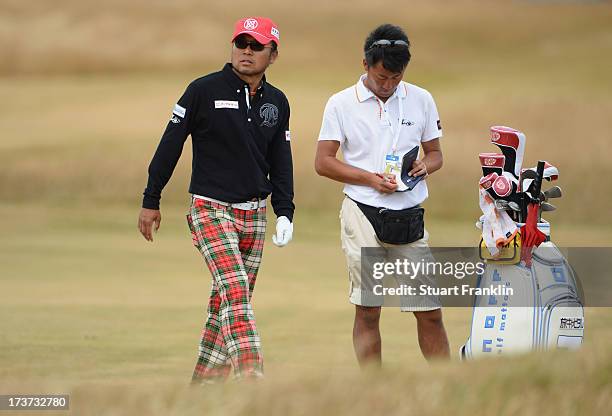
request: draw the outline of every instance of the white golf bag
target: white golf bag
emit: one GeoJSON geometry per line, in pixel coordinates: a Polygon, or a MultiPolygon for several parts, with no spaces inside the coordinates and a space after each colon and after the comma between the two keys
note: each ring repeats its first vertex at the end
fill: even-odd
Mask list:
{"type": "Polygon", "coordinates": [[[470,336],[460,350],[461,359],[560,348],[576,349],[581,346],[584,333],[584,312],[573,270],[557,247],[551,242],[545,242],[533,251],[532,264],[530,269],[520,264],[497,264],[493,261],[488,261],[485,270],[478,283],[480,288],[502,285],[513,290],[513,296],[479,296],[475,297],[470,336]]]}

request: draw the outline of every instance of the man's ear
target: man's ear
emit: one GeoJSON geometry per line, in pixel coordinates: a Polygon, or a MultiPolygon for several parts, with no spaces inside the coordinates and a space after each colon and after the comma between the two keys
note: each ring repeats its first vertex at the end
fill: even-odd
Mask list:
{"type": "Polygon", "coordinates": [[[273,64],[277,58],[278,56],[278,50],[274,50],[270,52],[269,64],[273,64]]]}
{"type": "Polygon", "coordinates": [[[366,59],[364,57],[363,61],[363,65],[365,72],[367,72],[369,67],[368,66],[366,59]]]}

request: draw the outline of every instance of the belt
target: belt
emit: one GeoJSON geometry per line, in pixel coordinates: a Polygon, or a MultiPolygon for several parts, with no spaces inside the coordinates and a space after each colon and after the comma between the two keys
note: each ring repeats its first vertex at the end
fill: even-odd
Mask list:
{"type": "Polygon", "coordinates": [[[230,203],[214,199],[214,198],[207,197],[195,194],[192,194],[193,198],[204,200],[222,205],[228,207],[244,210],[255,210],[266,206],[266,199],[256,199],[249,201],[238,203],[230,203]]]}
{"type": "Polygon", "coordinates": [[[387,209],[389,208],[381,207],[376,207],[365,204],[355,200],[351,198],[347,195],[345,195],[346,197],[352,201],[361,208],[364,209],[374,212],[374,210],[378,213],[380,213],[384,211],[397,212],[405,212],[416,209],[421,208],[420,204],[415,205],[415,206],[399,210],[387,209]]]}

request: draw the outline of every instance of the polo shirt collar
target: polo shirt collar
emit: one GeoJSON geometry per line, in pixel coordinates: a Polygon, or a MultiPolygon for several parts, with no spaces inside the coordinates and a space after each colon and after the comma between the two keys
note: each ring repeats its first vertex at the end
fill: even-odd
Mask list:
{"type": "MultiPolygon", "coordinates": [[[[368,74],[363,74],[360,78],[356,85],[356,89],[358,101],[363,102],[371,98],[373,98],[376,96],[364,85],[364,81],[368,74]]],[[[407,91],[405,83],[402,80],[398,85],[396,89],[390,99],[396,96],[399,98],[405,98],[407,94],[407,91]]]]}
{"type": "MultiPolygon", "coordinates": [[[[242,89],[247,83],[239,77],[234,71],[232,67],[231,63],[226,63],[222,70],[223,75],[228,83],[229,83],[231,87],[238,89],[242,89]]],[[[260,84],[258,91],[263,92],[266,81],[265,73],[260,84]]]]}

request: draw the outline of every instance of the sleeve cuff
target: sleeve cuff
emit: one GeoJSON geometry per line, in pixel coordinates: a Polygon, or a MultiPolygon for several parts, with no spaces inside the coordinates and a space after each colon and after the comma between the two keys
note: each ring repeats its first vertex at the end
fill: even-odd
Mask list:
{"type": "Polygon", "coordinates": [[[294,214],[293,210],[287,209],[283,209],[275,212],[277,218],[284,216],[288,218],[290,222],[293,222],[293,214],[294,214]]]}
{"type": "Polygon", "coordinates": [[[160,199],[145,194],[143,198],[142,207],[148,209],[159,210],[160,203],[160,199]]]}

